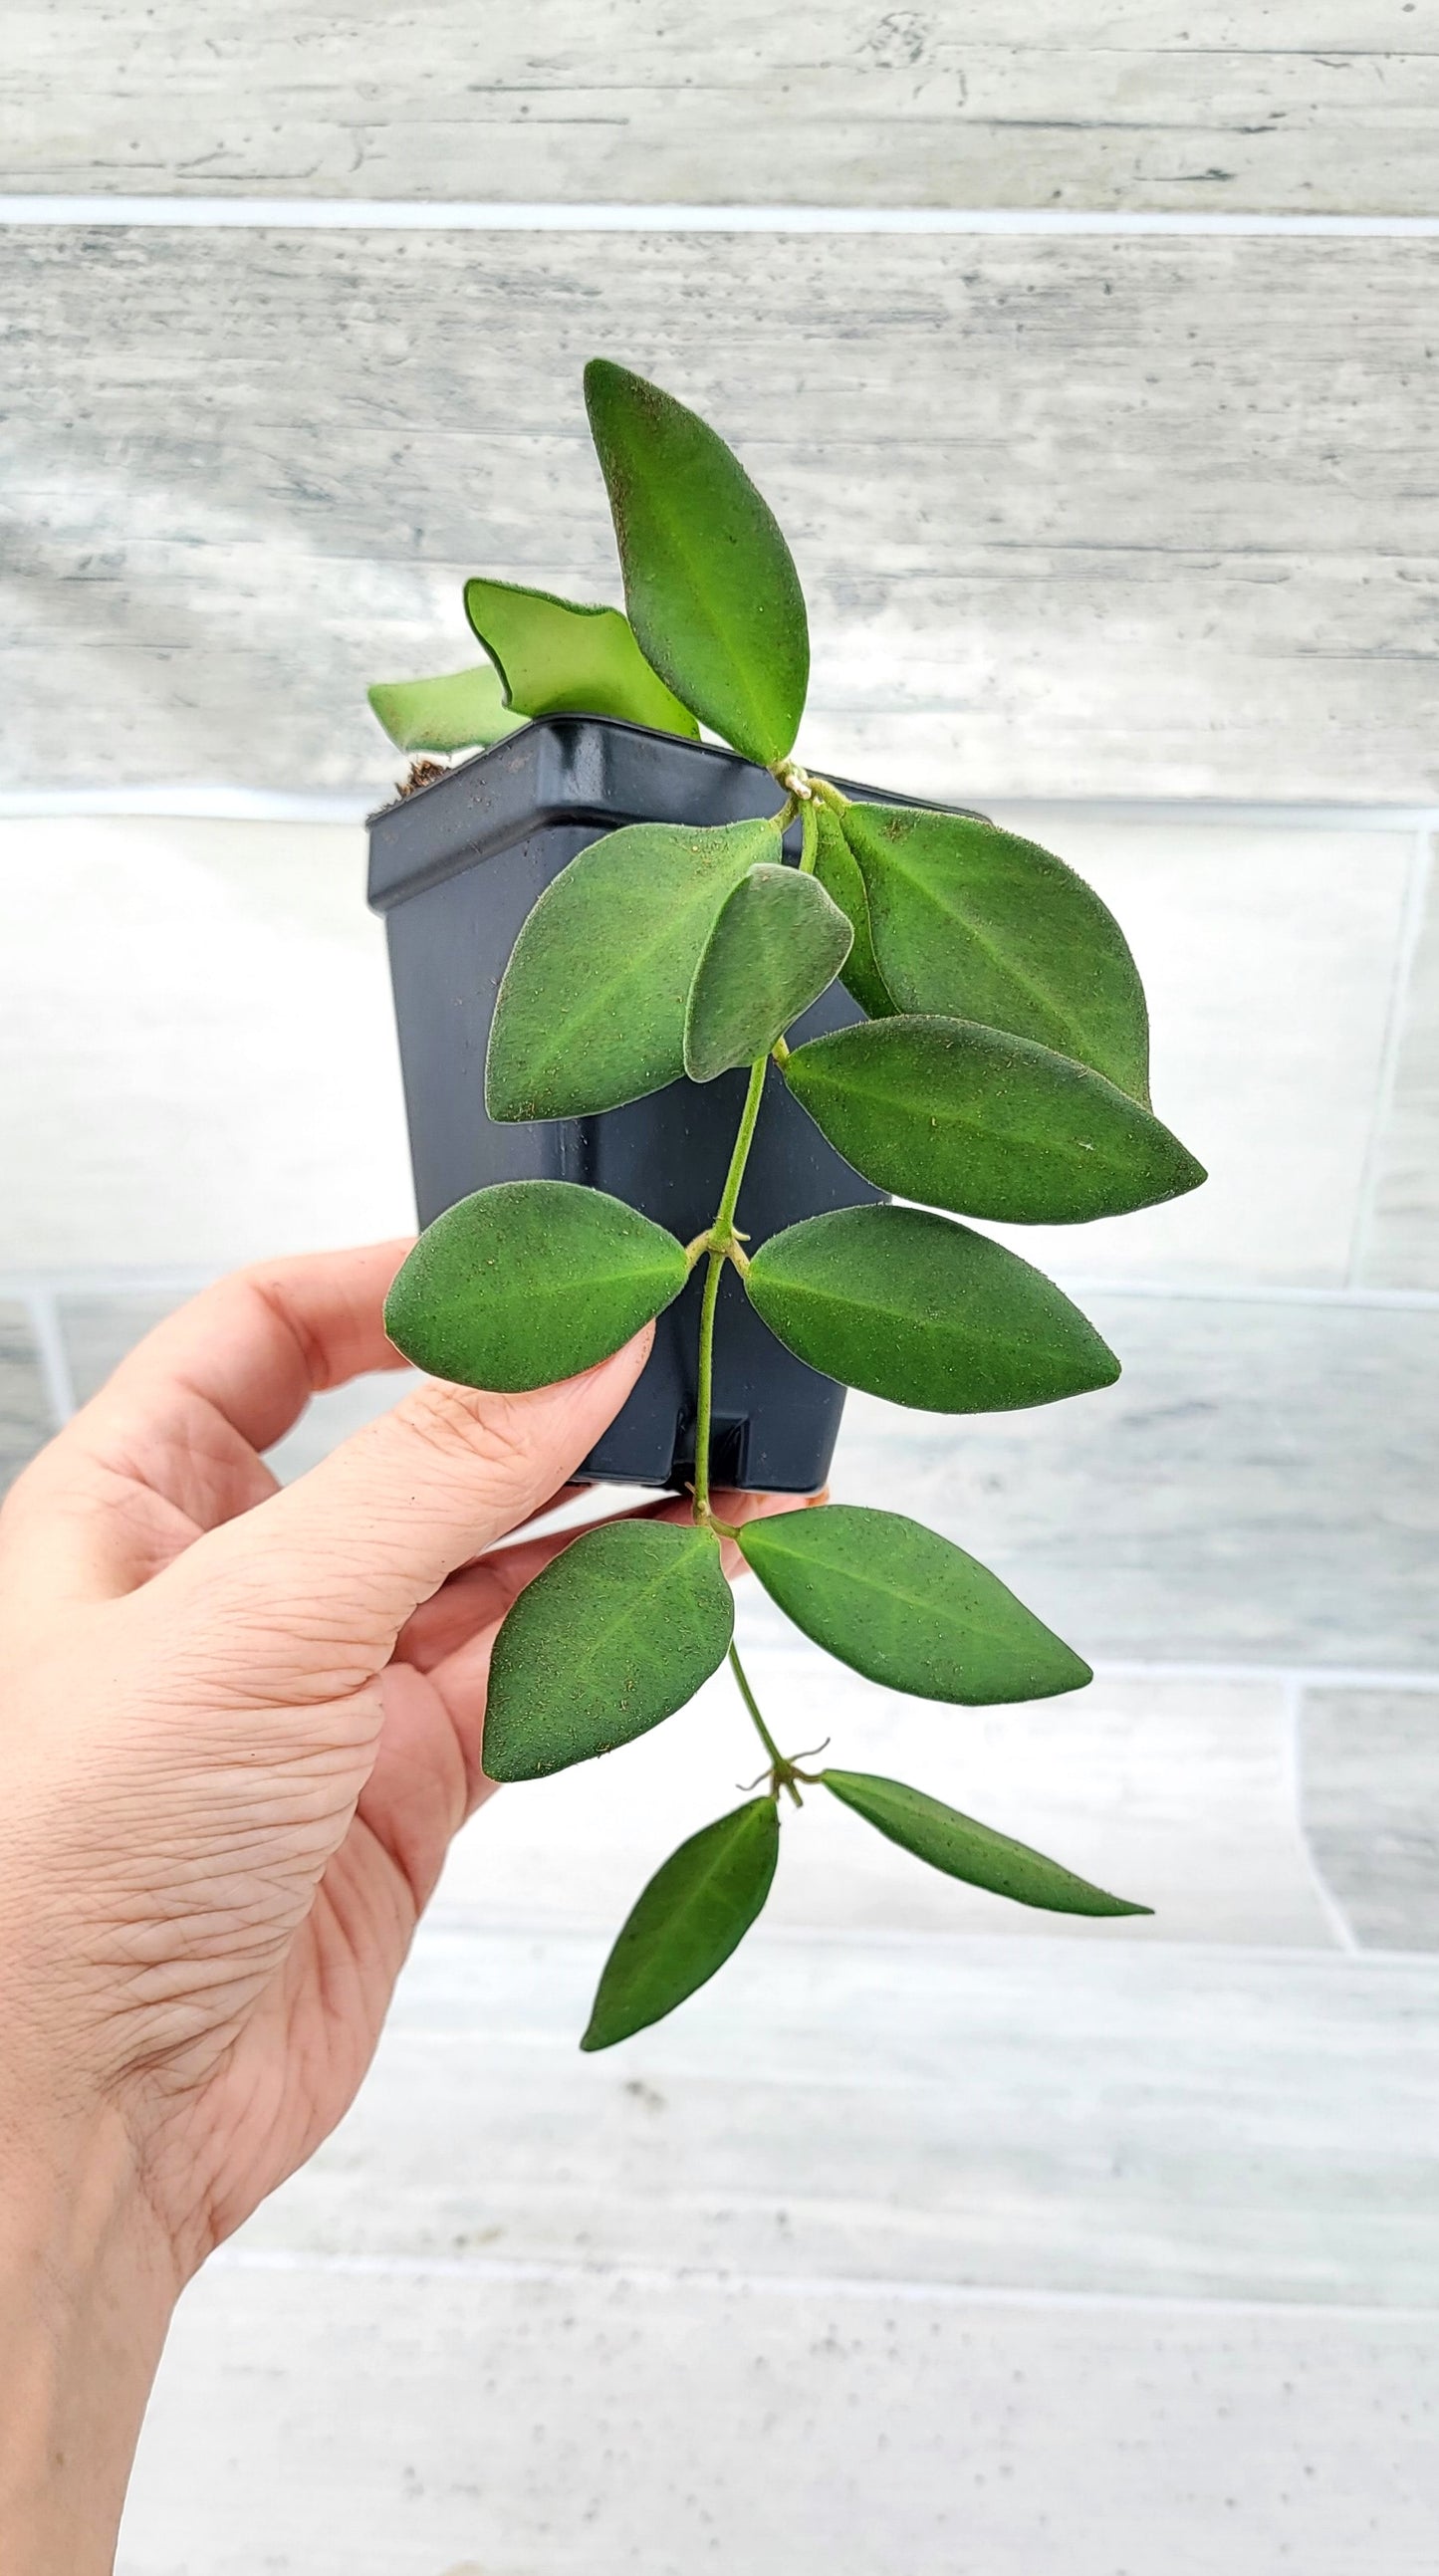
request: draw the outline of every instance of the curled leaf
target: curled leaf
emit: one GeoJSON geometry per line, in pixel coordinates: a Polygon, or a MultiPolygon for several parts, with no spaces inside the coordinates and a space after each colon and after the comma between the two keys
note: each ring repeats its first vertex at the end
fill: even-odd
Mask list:
{"type": "Polygon", "coordinates": [[[897,1844],[944,1873],[1027,1906],[1074,1915],[1104,1917],[1147,1915],[1154,1909],[1110,1895],[1027,1846],[902,1783],[878,1776],[828,1769],[820,1775],[830,1792],[897,1844]]]}
{"type": "Polygon", "coordinates": [[[464,585],[467,617],[502,680],[506,703],[532,717],[572,712],[617,718],[698,740],[700,725],[644,658],[627,618],[613,607],[570,602],[544,592],[484,578],[473,578],[464,585]]]}
{"type": "Polygon", "coordinates": [[[849,951],[853,934],[844,915],[814,879],[788,866],[760,864],[744,876],[719,913],[697,967],[687,1006],[684,1047],[686,1069],[692,1079],[703,1083],[767,1054],[784,1031],[829,987],[849,951]]]}

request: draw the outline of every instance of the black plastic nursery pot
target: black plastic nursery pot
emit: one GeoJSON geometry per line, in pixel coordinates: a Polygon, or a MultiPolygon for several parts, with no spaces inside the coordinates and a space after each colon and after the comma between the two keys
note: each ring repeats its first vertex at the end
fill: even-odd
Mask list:
{"type": "MultiPolygon", "coordinates": [[[[567,715],[537,721],[370,818],[369,902],[385,919],[420,1226],[481,1186],[522,1178],[563,1179],[610,1191],[688,1243],[713,1220],[747,1088],[742,1071],[701,1086],[684,1079],[641,1101],[588,1119],[498,1125],[484,1111],[484,1063],[499,982],[523,923],[541,892],[584,846],[624,824],[647,821],[713,826],[775,813],[780,795],[770,774],[730,752],[612,720],[567,715]]],[[[730,1268],[724,1274],[716,1340],[712,1469],[715,1486],[803,1494],[825,1483],[838,1432],[845,1391],[792,1356],[767,1330],[730,1268]]],[[[653,1354],[632,1396],[580,1472],[585,1479],[682,1489],[693,1476],[701,1264],[679,1299],[658,1320],[653,1354]]],[[[803,1217],[882,1198],[828,1144],[772,1068],[737,1215],[752,1245],[803,1217]]],[[[794,1042],[849,1024],[863,1015],[836,984],[790,1032],[794,1042]]],[[[844,792],[895,804],[916,800],[847,784],[844,792]]],[[[786,838],[786,855],[798,858],[799,825],[786,838]]]]}

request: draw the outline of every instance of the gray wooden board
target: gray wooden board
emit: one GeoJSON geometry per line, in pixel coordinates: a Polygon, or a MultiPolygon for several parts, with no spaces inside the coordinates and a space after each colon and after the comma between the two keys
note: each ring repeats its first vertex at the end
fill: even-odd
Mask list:
{"type": "Polygon", "coordinates": [[[1303,1818],[1316,1861],[1361,1943],[1391,1950],[1439,1950],[1439,1693],[1319,1690],[1306,1693],[1302,1709],[1303,1818]]]}
{"type": "Polygon", "coordinates": [[[4,1491],[19,1471],[51,1435],[55,1427],[50,1412],[31,1324],[24,1308],[16,1302],[0,1301],[0,1492],[4,1491]]]}
{"type": "Polygon", "coordinates": [[[248,8],[164,0],[138,17],[119,0],[17,0],[8,13],[0,181],[8,189],[489,199],[1431,211],[1439,84],[1431,13],[1394,0],[1280,0],[1262,10],[1158,0],[1116,11],[1090,0],[886,9],[880,0],[804,0],[780,12],[752,0],[679,9],[651,0],[545,0],[524,10],[435,0],[382,13],[289,0],[248,8]]]}
{"type": "Polygon", "coordinates": [[[1439,501],[1421,476],[1439,243],[1377,241],[406,236],[37,229],[7,238],[9,528],[0,634],[6,775],[37,784],[205,779],[382,790],[395,769],[362,704],[366,679],[455,666],[471,654],[457,587],[473,568],[599,597],[618,592],[603,494],[583,436],[579,368],[600,347],[657,374],[734,437],[790,531],[812,601],[817,667],[805,748],[815,760],[927,794],[1201,794],[1378,801],[1432,798],[1439,775],[1433,723],[1439,501]]]}
{"type": "Polygon", "coordinates": [[[1439,1044],[1439,878],[1430,864],[1427,894],[1404,995],[1392,1096],[1374,1167],[1373,1213],[1362,1244],[1361,1277],[1386,1284],[1433,1289],[1439,1282],[1439,1044]]]}

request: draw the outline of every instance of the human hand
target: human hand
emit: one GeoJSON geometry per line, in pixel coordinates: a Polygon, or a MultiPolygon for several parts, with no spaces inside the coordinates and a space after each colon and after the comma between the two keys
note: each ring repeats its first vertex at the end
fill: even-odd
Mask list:
{"type": "MultiPolygon", "coordinates": [[[[52,2543],[44,2498],[7,2510],[0,2434],[0,2553],[8,2569],[108,2567],[92,2538],[122,2494],[128,2447],[103,2470],[115,2425],[83,2413],[97,2338],[109,2387],[138,2383],[132,2438],[175,2295],[206,2255],[317,2147],[355,2096],[401,1965],[453,1834],[487,1791],[479,1754],[490,1646],[505,1609],[575,1531],[482,1553],[548,1507],[627,1396],[648,1354],[648,1331],[602,1366],[560,1387],[506,1398],[428,1382],[284,1491],[261,1459],[317,1390],[398,1362],[380,1321],[401,1245],[263,1265],[216,1285],[154,1332],[16,1484],[0,1516],[0,2106],[13,2210],[10,2282],[22,2349],[43,2348],[36,2428],[60,2407],[70,2451],[86,2450],[107,2497],[52,2543]]],[[[751,1496],[716,1498],[730,1522],[761,1508],[751,1496]]],[[[33,2440],[11,2478],[33,2488],[33,2440]]]]}

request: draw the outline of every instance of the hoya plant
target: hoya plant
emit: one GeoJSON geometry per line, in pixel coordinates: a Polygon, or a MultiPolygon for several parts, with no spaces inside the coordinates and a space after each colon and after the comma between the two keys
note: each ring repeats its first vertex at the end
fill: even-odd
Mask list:
{"type": "Polygon", "coordinates": [[[819,1373],[897,1404],[955,1414],[1043,1405],[1111,1384],[1120,1364],[1092,1325],[1049,1278],[966,1220],[1075,1225],[1168,1200],[1197,1186],[1202,1168],[1150,1108],[1146,999],[1123,932],[1095,892],[1058,857],[1016,834],[949,812],[852,800],[794,755],[810,667],[805,603],[789,549],[769,508],[726,443],[674,397],[616,364],[596,359],[584,377],[589,419],[611,505],[628,615],[478,578],[464,601],[487,658],[464,673],[370,692],[390,737],[413,753],[449,753],[492,742],[524,719],[573,710],[696,737],[704,726],[774,778],[773,814],[709,829],[641,822],[596,840],[557,875],[526,919],[502,978],[487,1056],[486,1109],[499,1122],[602,1114],[681,1080],[702,1085],[747,1068],[747,1088],[713,1221],[688,1244],[607,1193],[559,1180],[505,1181],[469,1196],[428,1228],[396,1278],[385,1316],[394,1343],[429,1373],[493,1391],[532,1390],[598,1363],[674,1300],[702,1264],[691,1519],[616,1521],[575,1539],[514,1602],[495,1644],[482,1758],[496,1781],[530,1781],[614,1751],[677,1713],[725,1660],[765,1755],[761,1789],[684,1841],[641,1893],[605,1965],[582,2047],[605,2049],[666,2015],[717,1971],[762,1910],[778,1863],[782,1811],[822,1792],[931,1867],[1021,1904],[1089,1917],[1147,1912],[913,1785],[785,1752],[782,1712],[763,1712],[737,1652],[721,1542],[731,1538],[766,1593],[811,1641],[878,1686],[962,1706],[1028,1701],[1084,1687],[1090,1668],[981,1563],[911,1518],[871,1507],[825,1503],[727,1528],[711,1496],[711,1411],[719,1288],[730,1265],[769,1331],[819,1373]],[[745,1175],[771,1068],[842,1157],[893,1202],[842,1207],[752,1242],[743,1229],[745,1175]],[[860,1017],[802,1044],[787,1034],[838,977],[860,1017]],[[787,862],[783,836],[799,822],[798,864],[787,862]]]}

